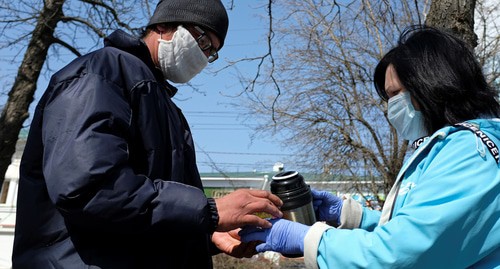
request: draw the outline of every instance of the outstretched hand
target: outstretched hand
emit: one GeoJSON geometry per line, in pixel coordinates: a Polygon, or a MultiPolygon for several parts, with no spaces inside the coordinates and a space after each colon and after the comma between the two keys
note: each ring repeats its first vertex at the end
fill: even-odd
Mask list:
{"type": "Polygon", "coordinates": [[[267,213],[275,217],[282,217],[282,213],[279,208],[283,204],[279,197],[267,191],[261,190],[239,189],[221,198],[215,199],[217,209],[219,216],[219,222],[216,231],[223,232],[228,231],[248,225],[257,226],[267,228],[271,227],[271,223],[268,221],[259,217],[254,213],[267,213]]]}
{"type": "Polygon", "coordinates": [[[246,243],[241,242],[241,239],[238,233],[241,229],[237,229],[227,232],[215,232],[212,236],[212,241],[218,249],[219,249],[224,253],[236,258],[249,258],[256,254],[257,255],[256,246],[259,242],[254,241],[246,243]]]}
{"type": "Polygon", "coordinates": [[[256,248],[257,252],[273,251],[285,254],[303,254],[304,250],[304,240],[305,236],[311,227],[297,222],[293,222],[285,219],[272,219],[272,228],[249,227],[251,226],[244,227],[239,233],[242,242],[246,242],[247,243],[256,241],[261,243],[256,248]]]}

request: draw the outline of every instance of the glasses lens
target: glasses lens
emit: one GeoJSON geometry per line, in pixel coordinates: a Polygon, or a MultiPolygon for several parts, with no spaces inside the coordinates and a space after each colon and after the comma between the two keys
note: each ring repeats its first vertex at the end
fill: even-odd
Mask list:
{"type": "Polygon", "coordinates": [[[203,50],[207,50],[211,48],[212,46],[210,39],[205,35],[203,33],[198,39],[198,43],[199,47],[203,50]]]}
{"type": "Polygon", "coordinates": [[[201,28],[197,26],[194,26],[195,30],[201,35],[196,39],[201,50],[205,51],[209,50],[208,62],[210,63],[218,59],[218,55],[217,50],[213,48],[211,40],[201,28]]]}

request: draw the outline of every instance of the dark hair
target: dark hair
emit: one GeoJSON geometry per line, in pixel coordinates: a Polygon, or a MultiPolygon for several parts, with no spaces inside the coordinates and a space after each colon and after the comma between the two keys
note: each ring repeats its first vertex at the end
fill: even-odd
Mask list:
{"type": "MultiPolygon", "coordinates": [[[[144,28],[142,28],[139,34],[139,38],[144,39],[150,32],[154,31],[156,27],[159,24],[151,24],[153,25],[149,25],[144,28]]],[[[161,24],[165,27],[164,28],[174,31],[175,31],[180,24],[181,23],[158,23],[161,24]]]]}
{"type": "Polygon", "coordinates": [[[388,97],[385,91],[385,75],[387,67],[392,63],[403,86],[419,104],[427,129],[431,133],[445,126],[480,117],[500,117],[500,105],[496,99],[497,92],[487,84],[482,69],[470,47],[460,39],[446,32],[428,26],[416,25],[408,28],[401,34],[397,46],[391,49],[379,62],[374,72],[374,82],[377,92],[382,99],[387,101],[388,97]]]}

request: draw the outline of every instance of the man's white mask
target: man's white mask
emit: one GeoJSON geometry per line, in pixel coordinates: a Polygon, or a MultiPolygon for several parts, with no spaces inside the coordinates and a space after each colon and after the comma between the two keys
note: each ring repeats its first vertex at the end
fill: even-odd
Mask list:
{"type": "Polygon", "coordinates": [[[175,83],[186,83],[203,70],[208,65],[208,60],[206,56],[200,48],[197,42],[187,29],[179,25],[171,40],[158,39],[159,43],[158,52],[158,58],[159,64],[165,78],[175,83]]]}

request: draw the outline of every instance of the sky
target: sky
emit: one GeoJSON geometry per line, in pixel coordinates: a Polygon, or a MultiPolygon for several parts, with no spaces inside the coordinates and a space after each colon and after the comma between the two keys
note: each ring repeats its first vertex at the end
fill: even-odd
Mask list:
{"type": "MultiPolygon", "coordinates": [[[[224,4],[234,2],[233,8],[228,11],[230,24],[225,44],[219,54],[219,59],[210,65],[190,82],[200,91],[194,91],[191,87],[180,86],[178,94],[174,97],[174,101],[183,111],[191,127],[197,151],[198,166],[201,172],[213,172],[219,169],[225,172],[270,172],[276,162],[284,162],[285,169],[296,169],[293,162],[288,162],[291,155],[279,137],[261,136],[251,139],[253,132],[252,126],[256,125],[245,116],[246,112],[229,104],[241,101],[230,97],[240,94],[243,87],[237,76],[253,77],[257,71],[257,62],[238,64],[238,72],[233,68],[225,68],[229,62],[244,58],[261,56],[266,53],[267,46],[266,42],[268,25],[266,0],[238,1],[222,0],[224,4]],[[218,71],[214,76],[214,71],[218,71]]],[[[13,75],[17,70],[18,65],[11,64],[10,59],[17,54],[18,58],[22,58],[22,51],[0,49],[0,82],[7,80],[13,81],[13,75]]],[[[50,76],[42,75],[39,79],[35,102],[30,107],[30,113],[47,85],[50,76]]],[[[51,64],[51,68],[55,71],[71,60],[73,55],[66,51],[67,58],[51,64]]],[[[0,97],[0,105],[5,104],[5,92],[0,97]]],[[[29,125],[30,118],[24,125],[29,125]]]]}
{"type": "MultiPolygon", "coordinates": [[[[267,46],[266,42],[268,25],[265,15],[267,12],[266,1],[260,0],[234,1],[234,7],[228,10],[229,22],[229,27],[224,46],[219,53],[219,59],[211,64],[190,82],[197,90],[181,85],[176,85],[179,89],[174,101],[183,111],[190,125],[193,135],[197,152],[197,160],[200,172],[215,172],[219,170],[226,172],[271,172],[274,164],[288,158],[290,153],[283,149],[279,140],[273,137],[261,137],[251,138],[254,131],[251,126],[255,124],[245,116],[245,112],[229,104],[241,101],[231,97],[238,95],[243,87],[237,76],[253,77],[257,71],[257,62],[237,64],[238,71],[233,68],[225,68],[229,62],[236,61],[243,58],[260,56],[266,53],[267,46]]],[[[51,74],[70,62],[75,57],[70,52],[62,52],[63,57],[57,61],[50,64],[53,71],[48,74],[42,73],[39,79],[35,99],[30,108],[30,115],[47,85],[51,74]]],[[[11,83],[19,65],[6,65],[16,53],[18,60],[23,58],[22,52],[0,49],[0,59],[5,63],[0,66],[0,77],[3,81],[7,80],[11,83]]],[[[0,97],[0,105],[5,104],[6,94],[0,97]]],[[[31,116],[24,125],[29,125],[31,121],[31,116]]],[[[224,5],[230,3],[223,0],[224,5]]],[[[5,86],[5,91],[11,88],[5,86]]]]}
{"type": "MultiPolygon", "coordinates": [[[[191,127],[198,152],[197,156],[199,167],[202,172],[214,172],[213,164],[225,171],[233,172],[252,171],[271,171],[275,162],[283,162],[290,154],[281,145],[279,139],[271,137],[258,137],[252,140],[251,136],[254,131],[252,127],[252,122],[242,118],[246,111],[238,110],[230,104],[238,101],[234,98],[230,98],[241,92],[242,86],[233,69],[224,70],[214,76],[211,70],[219,70],[227,65],[229,61],[233,61],[243,58],[265,55],[267,48],[266,42],[268,25],[265,15],[267,12],[265,2],[261,1],[236,1],[233,9],[228,11],[230,24],[224,46],[219,54],[219,59],[210,65],[208,72],[204,72],[191,81],[195,86],[200,85],[199,89],[204,93],[195,92],[191,89],[184,87],[180,88],[176,102],[184,112],[191,127]]],[[[257,62],[238,65],[238,71],[247,77],[253,77],[257,70],[257,62]]]]}

